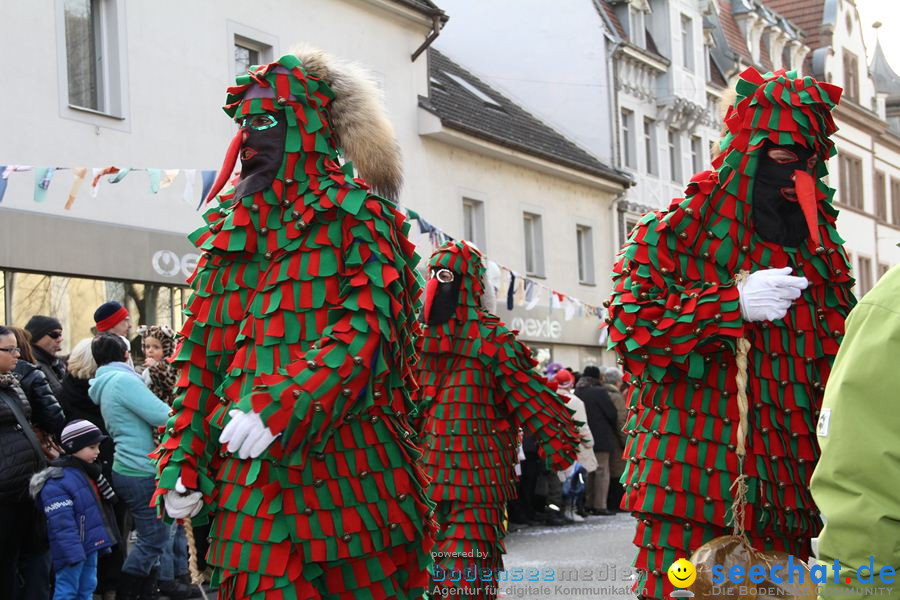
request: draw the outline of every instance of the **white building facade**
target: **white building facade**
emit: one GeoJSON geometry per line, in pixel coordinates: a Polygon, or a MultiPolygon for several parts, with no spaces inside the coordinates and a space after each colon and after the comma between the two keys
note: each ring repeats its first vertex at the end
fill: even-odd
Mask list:
{"type": "Polygon", "coordinates": [[[725,74],[731,77],[750,65],[766,70],[788,66],[843,88],[842,99],[833,114],[838,130],[834,137],[838,154],[829,161],[829,185],[837,190],[835,203],[840,212],[837,222],[837,230],[845,240],[856,280],[855,293],[859,297],[865,294],[879,277],[900,259],[900,176],[900,130],[895,121],[888,121],[887,107],[890,89],[896,91],[900,82],[882,55],[879,67],[881,89],[877,88],[869,65],[874,62],[876,48],[865,48],[860,15],[852,0],[813,0],[801,3],[785,0],[719,0],[712,7],[726,34],[728,45],[722,52],[731,52],[733,60],[725,74]],[[791,37],[786,43],[783,39],[786,33],[791,37]]]}
{"type": "Polygon", "coordinates": [[[611,117],[615,134],[615,164],[635,177],[638,182],[619,206],[617,228],[617,241],[620,245],[642,213],[667,207],[673,198],[682,196],[687,183],[693,174],[709,168],[711,144],[719,138],[721,121],[718,108],[725,82],[709,55],[713,40],[711,27],[702,11],[703,3],[687,0],[632,0],[617,2],[598,0],[600,11],[613,37],[612,68],[616,95],[611,117]]]}
{"type": "MultiPolygon", "coordinates": [[[[32,313],[54,314],[62,320],[68,342],[89,335],[94,307],[109,297],[122,300],[145,321],[178,325],[186,278],[198,256],[184,236],[202,223],[198,209],[205,176],[218,169],[236,127],[220,109],[237,72],[276,58],[301,41],[370,67],[377,78],[404,157],[405,183],[399,201],[454,237],[477,237],[492,260],[579,301],[599,305],[608,292],[599,282],[611,255],[594,252],[613,201],[628,182],[591,156],[587,166],[535,148],[453,130],[420,106],[430,93],[428,45],[448,19],[430,0],[275,0],[261,4],[232,1],[127,3],[123,0],[44,0],[5,2],[0,9],[0,45],[7,56],[21,56],[0,105],[10,118],[0,141],[0,163],[6,176],[0,206],[0,267],[4,271],[2,305],[5,322],[22,325],[32,313]],[[78,173],[85,174],[78,193],[70,199],[78,173]],[[108,166],[121,170],[101,175],[108,166]]],[[[590,336],[560,315],[555,325],[533,310],[518,317],[531,338],[575,365],[596,361],[599,318],[592,318],[590,336]]],[[[419,237],[423,259],[432,251],[427,236],[419,237]]]]}
{"type": "MultiPolygon", "coordinates": [[[[417,95],[427,92],[426,60],[410,57],[425,41],[442,13],[426,0],[317,0],[301,3],[279,1],[262,4],[231,1],[133,3],[122,0],[17,0],[0,6],[0,43],[5,55],[21,57],[0,104],[10,119],[0,140],[0,163],[6,166],[5,192],[0,207],[4,243],[0,245],[0,266],[4,270],[3,321],[22,325],[33,313],[55,314],[62,320],[68,342],[90,334],[92,309],[109,297],[122,300],[143,319],[178,326],[185,279],[198,258],[185,236],[202,223],[198,209],[205,171],[218,169],[236,127],[220,109],[237,71],[277,58],[297,42],[305,42],[370,65],[384,91],[387,107],[402,144],[407,147],[416,139],[417,95]],[[103,175],[92,191],[94,175],[109,166],[134,169],[116,184],[103,175]],[[86,168],[86,176],[73,202],[69,198],[78,168],[86,168]],[[37,194],[35,178],[52,174],[47,190],[37,194]],[[10,166],[33,166],[32,172],[18,172],[10,166]]],[[[416,153],[408,152],[405,197],[426,197],[427,181],[416,153]]]]}

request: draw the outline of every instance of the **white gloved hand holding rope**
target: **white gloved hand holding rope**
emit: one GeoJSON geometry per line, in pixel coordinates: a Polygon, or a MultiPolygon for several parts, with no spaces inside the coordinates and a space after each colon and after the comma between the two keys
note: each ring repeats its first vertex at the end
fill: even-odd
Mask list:
{"type": "Polygon", "coordinates": [[[809,285],[808,280],[804,277],[791,276],[792,267],[786,267],[775,269],[767,269],[754,272],[737,284],[739,294],[741,313],[744,319],[748,321],[772,321],[784,318],[791,305],[809,285]]]}
{"type": "Polygon", "coordinates": [[[189,491],[183,483],[180,476],[175,484],[175,489],[168,492],[163,496],[166,512],[172,519],[182,519],[194,517],[198,514],[204,504],[201,491],[189,491]]]}

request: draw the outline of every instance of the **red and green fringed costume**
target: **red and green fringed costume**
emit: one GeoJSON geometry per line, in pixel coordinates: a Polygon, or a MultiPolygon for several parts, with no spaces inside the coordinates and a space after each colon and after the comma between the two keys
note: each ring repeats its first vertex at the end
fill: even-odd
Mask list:
{"type": "Polygon", "coordinates": [[[202,491],[206,505],[194,521],[213,519],[208,557],[221,598],[260,599],[419,599],[427,592],[435,524],[407,414],[412,408],[409,390],[414,388],[415,339],[419,330],[415,310],[421,290],[414,249],[406,237],[408,226],[392,202],[371,194],[350,163],[338,165],[340,152],[330,117],[334,92],[296,56],[290,54],[240,77],[229,91],[226,112],[237,119],[268,114],[287,121],[283,158],[273,182],[265,189],[240,198],[230,188],[204,216],[208,225],[190,236],[203,255],[190,281],[193,293],[184,310],[187,317],[175,363],[180,372],[178,397],[158,457],[160,495],[173,489],[179,476],[187,487],[202,491]],[[241,459],[219,445],[219,435],[234,408],[256,412],[277,438],[257,459],[241,459]]]}
{"type": "Polygon", "coordinates": [[[580,435],[563,400],[537,371],[530,350],[494,316],[482,307],[484,268],[480,253],[466,242],[450,242],[435,251],[428,264],[433,273],[440,269],[450,269],[461,282],[456,310],[445,324],[425,326],[420,342],[419,394],[419,418],[424,467],[431,479],[429,493],[436,506],[439,529],[435,550],[435,586],[465,588],[474,593],[453,593],[456,598],[495,598],[507,527],[506,503],[516,497],[517,436],[519,427],[534,433],[540,441],[540,451],[559,471],[573,463],[580,435]],[[471,581],[471,573],[477,573],[477,581],[471,581]]]}
{"type": "Polygon", "coordinates": [[[844,332],[844,319],[854,304],[848,260],[835,227],[836,210],[831,203],[834,192],[819,179],[827,174],[825,160],[836,152],[829,136],[836,130],[830,112],[840,97],[840,88],[781,71],[763,76],[749,68],[737,83],[737,102],[727,112],[723,152],[713,160],[714,170],[695,175],[682,198],[674,199],[667,210],[645,215],[618,256],[610,305],[610,345],[618,354],[631,385],[625,456],[628,462],[622,481],[627,491],[622,503],[638,520],[634,544],[640,549],[634,564],[641,574],[634,591],[647,598],[665,598],[673,590],[665,575],[669,565],[713,538],[731,533],[732,483],[738,475],[735,344],[741,336],[751,342],[748,366],[749,431],[743,468],[749,488],[744,526],[755,549],[783,550],[806,560],[822,522],[807,486],[819,454],[814,430],[828,374],[844,332]],[[761,240],[749,216],[759,149],[766,140],[776,144],[800,144],[815,151],[818,158],[815,174],[819,246],[811,237],[794,249],[761,240]],[[736,273],[789,266],[810,283],[782,320],[745,323],[740,313],[736,273]]]}

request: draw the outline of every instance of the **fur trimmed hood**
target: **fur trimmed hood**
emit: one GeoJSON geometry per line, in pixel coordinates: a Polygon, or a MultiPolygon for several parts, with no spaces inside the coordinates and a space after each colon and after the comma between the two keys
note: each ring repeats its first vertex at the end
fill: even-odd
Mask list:
{"type": "Polygon", "coordinates": [[[352,162],[359,174],[375,192],[392,199],[396,199],[402,184],[402,166],[400,149],[392,126],[386,115],[382,93],[370,72],[360,65],[339,59],[319,49],[306,45],[297,45],[290,50],[301,62],[307,74],[326,83],[334,94],[334,99],[328,106],[332,128],[337,139],[337,144],[342,148],[347,159],[352,162]]]}
{"type": "Polygon", "coordinates": [[[40,494],[47,481],[52,478],[61,478],[64,474],[63,468],[58,466],[50,466],[36,473],[31,477],[29,485],[29,492],[32,498],[37,498],[40,494]]]}

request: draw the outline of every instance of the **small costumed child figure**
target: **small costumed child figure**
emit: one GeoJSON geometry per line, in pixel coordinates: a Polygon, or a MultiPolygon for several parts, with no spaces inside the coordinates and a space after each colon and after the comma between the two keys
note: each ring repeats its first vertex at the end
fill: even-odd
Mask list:
{"type": "Polygon", "coordinates": [[[530,349],[481,304],[485,291],[485,266],[480,252],[468,242],[460,241],[443,245],[430,256],[424,318],[426,323],[420,342],[419,392],[420,396],[418,420],[424,454],[422,461],[431,480],[429,494],[436,504],[440,530],[436,545],[435,588],[446,588],[434,595],[484,599],[495,598],[507,527],[506,504],[516,497],[517,440],[519,427],[536,436],[539,455],[552,464],[553,471],[564,470],[573,464],[580,441],[577,427],[556,388],[538,372],[530,349]]]}
{"type": "Polygon", "coordinates": [[[177,378],[177,371],[169,360],[173,356],[175,349],[175,333],[170,327],[164,325],[160,326],[142,326],[138,329],[142,339],[142,347],[145,358],[142,377],[149,388],[156,396],[172,406],[175,396],[175,386],[177,378]]]}

